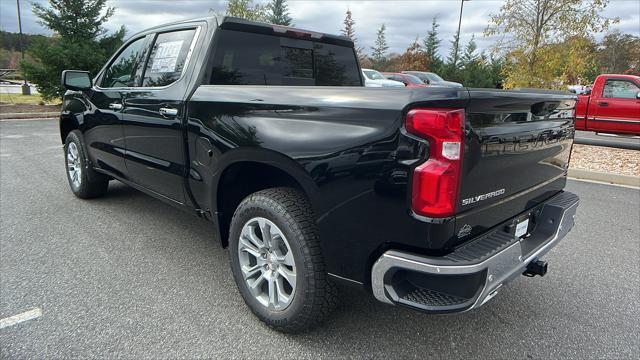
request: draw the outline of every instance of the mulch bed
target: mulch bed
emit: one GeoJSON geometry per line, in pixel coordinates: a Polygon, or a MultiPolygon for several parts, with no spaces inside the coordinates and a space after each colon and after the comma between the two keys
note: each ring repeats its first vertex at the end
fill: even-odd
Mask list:
{"type": "Polygon", "coordinates": [[[0,102],[0,113],[32,113],[55,112],[60,112],[60,105],[46,105],[24,104],[12,104],[0,102]]]}

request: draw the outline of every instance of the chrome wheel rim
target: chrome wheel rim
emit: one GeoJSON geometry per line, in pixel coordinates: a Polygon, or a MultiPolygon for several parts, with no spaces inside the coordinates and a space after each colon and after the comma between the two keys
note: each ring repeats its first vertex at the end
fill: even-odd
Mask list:
{"type": "Polygon", "coordinates": [[[79,154],[78,149],[75,143],[70,142],[67,148],[67,165],[68,175],[72,185],[76,188],[80,186],[82,172],[79,154]]]}
{"type": "Polygon", "coordinates": [[[286,309],[291,303],[294,297],[296,288],[296,269],[293,254],[287,239],[281,230],[272,222],[265,218],[257,217],[246,222],[241,231],[238,249],[239,262],[242,276],[250,292],[259,303],[269,309],[280,311],[286,309]]]}

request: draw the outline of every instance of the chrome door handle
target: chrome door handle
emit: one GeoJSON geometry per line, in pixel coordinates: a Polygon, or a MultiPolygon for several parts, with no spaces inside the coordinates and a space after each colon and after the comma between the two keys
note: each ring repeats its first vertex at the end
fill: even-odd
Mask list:
{"type": "Polygon", "coordinates": [[[178,111],[177,109],[169,108],[160,108],[159,111],[160,114],[164,116],[176,116],[178,115],[178,111]]]}
{"type": "Polygon", "coordinates": [[[112,103],[110,104],[109,105],[109,109],[118,111],[123,109],[123,105],[119,103],[112,103]]]}

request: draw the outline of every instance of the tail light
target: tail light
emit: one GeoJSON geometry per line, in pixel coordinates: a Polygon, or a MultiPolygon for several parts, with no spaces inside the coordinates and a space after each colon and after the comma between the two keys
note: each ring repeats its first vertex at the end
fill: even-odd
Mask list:
{"type": "Polygon", "coordinates": [[[438,218],[454,215],[458,198],[462,160],[464,128],[464,109],[413,109],[407,114],[405,126],[409,133],[429,141],[430,147],[429,159],[414,170],[412,189],[412,210],[419,215],[438,218]]]}

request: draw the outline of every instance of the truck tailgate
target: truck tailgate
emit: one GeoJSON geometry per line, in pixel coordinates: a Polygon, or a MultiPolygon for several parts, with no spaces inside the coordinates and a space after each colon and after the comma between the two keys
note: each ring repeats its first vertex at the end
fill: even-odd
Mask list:
{"type": "Polygon", "coordinates": [[[575,97],[567,93],[534,90],[524,91],[476,90],[469,89],[470,99],[466,109],[465,144],[455,234],[459,241],[463,241],[523,212],[528,210],[562,190],[565,184],[574,133],[574,117],[575,97]]]}

